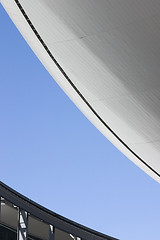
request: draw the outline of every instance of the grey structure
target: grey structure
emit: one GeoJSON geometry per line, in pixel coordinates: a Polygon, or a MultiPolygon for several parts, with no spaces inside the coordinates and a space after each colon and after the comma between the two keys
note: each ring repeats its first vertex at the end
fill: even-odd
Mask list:
{"type": "Polygon", "coordinates": [[[0,197],[0,222],[1,220],[1,195],[0,197]]]}
{"type": "Polygon", "coordinates": [[[53,225],[49,225],[49,240],[55,240],[55,229],[53,225]]]}
{"type": "Polygon", "coordinates": [[[0,223],[0,227],[1,226],[12,229],[16,233],[16,226],[18,226],[18,236],[17,240],[35,239],[42,240],[40,239],[51,240],[72,240],[72,235],[77,240],[117,240],[114,238],[106,235],[93,230],[74,222],[55,213],[47,209],[25,197],[19,193],[10,188],[6,185],[0,181],[0,197],[4,197],[4,202],[2,206],[3,211],[2,218],[0,223]],[[17,215],[19,214],[19,220],[16,224],[17,215]],[[46,232],[46,233],[42,238],[41,236],[46,232]],[[27,236],[27,228],[28,230],[28,239],[27,236]],[[41,231],[41,234],[38,233],[41,231]],[[35,238],[31,236],[37,237],[35,238]]]}
{"type": "Polygon", "coordinates": [[[102,0],[53,0],[36,0],[32,1],[28,0],[1,0],[2,4],[17,27],[34,52],[48,71],[71,99],[97,128],[123,153],[131,160],[158,182],[160,182],[160,114],[159,110],[160,100],[160,73],[159,69],[160,55],[160,0],[143,0],[139,1],[117,0],[108,1],[102,0]]]}
{"type": "Polygon", "coordinates": [[[25,211],[19,208],[18,215],[18,227],[17,236],[17,240],[27,240],[28,236],[28,213],[25,211]]]}

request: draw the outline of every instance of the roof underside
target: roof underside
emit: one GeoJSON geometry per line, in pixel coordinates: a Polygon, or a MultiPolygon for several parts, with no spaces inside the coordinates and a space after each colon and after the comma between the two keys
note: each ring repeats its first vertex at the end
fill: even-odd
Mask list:
{"type": "Polygon", "coordinates": [[[57,0],[53,1],[47,0],[2,0],[1,2],[15,24],[38,57],[52,76],[73,101],[88,118],[114,145],[136,164],[156,180],[160,182],[160,79],[160,27],[160,1],[156,0],[152,1],[148,0],[135,1],[127,0],[98,1],[94,0],[57,0]]]}

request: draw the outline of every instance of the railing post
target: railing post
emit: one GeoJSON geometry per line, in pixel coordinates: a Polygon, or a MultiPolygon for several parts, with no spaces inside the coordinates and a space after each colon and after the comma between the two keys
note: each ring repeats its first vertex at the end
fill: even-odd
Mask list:
{"type": "Polygon", "coordinates": [[[1,221],[1,207],[2,209],[1,205],[2,203],[1,199],[1,195],[0,198],[0,223],[1,221]]]}
{"type": "Polygon", "coordinates": [[[55,240],[55,229],[53,225],[49,225],[49,240],[55,240]]]}
{"type": "Polygon", "coordinates": [[[74,235],[70,234],[70,237],[75,240],[83,240],[81,238],[73,236],[74,235]]]}
{"type": "Polygon", "coordinates": [[[27,240],[28,234],[28,213],[25,211],[19,208],[18,213],[18,227],[17,236],[17,240],[27,240]]]}

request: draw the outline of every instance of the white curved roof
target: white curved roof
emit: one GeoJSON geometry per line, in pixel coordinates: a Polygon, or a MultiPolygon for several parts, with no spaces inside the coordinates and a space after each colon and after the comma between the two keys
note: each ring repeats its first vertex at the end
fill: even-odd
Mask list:
{"type": "Polygon", "coordinates": [[[156,180],[160,182],[160,26],[160,0],[151,0],[98,0],[36,0],[32,1],[28,0],[1,0],[2,4],[23,36],[49,72],[57,82],[79,108],[98,129],[121,151],[136,164],[156,180]]]}

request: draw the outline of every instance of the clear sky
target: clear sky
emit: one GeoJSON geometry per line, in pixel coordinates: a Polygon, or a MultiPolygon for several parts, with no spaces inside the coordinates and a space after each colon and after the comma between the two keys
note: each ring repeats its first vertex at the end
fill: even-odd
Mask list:
{"type": "Polygon", "coordinates": [[[70,219],[104,233],[118,238],[124,240],[147,240],[160,239],[160,185],[135,165],[120,152],[96,129],[71,101],[64,93],[45,69],[24,40],[0,4],[0,179],[6,184],[28,197],[46,207],[70,219]]]}

